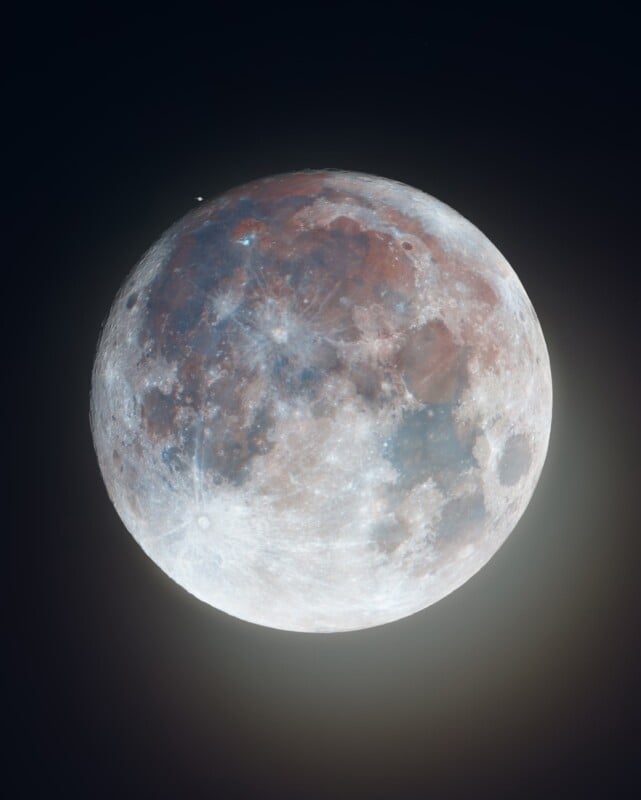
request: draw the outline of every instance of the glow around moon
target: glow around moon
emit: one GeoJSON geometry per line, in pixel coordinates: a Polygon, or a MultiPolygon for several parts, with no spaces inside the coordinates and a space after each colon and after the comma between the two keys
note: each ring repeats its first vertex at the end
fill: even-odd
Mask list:
{"type": "Polygon", "coordinates": [[[398,182],[362,174],[336,171],[310,171],[271,177],[242,186],[201,205],[167,231],[134,269],[116,298],[100,340],[92,382],[91,421],[97,455],[107,490],[124,524],[151,559],[189,592],[220,610],[252,622],[287,630],[327,632],[364,628],[392,621],[423,609],[462,585],[490,559],[514,528],[531,498],[545,459],[551,423],[552,391],[548,354],[536,314],[514,270],[478,229],[438,200],[398,182]]]}

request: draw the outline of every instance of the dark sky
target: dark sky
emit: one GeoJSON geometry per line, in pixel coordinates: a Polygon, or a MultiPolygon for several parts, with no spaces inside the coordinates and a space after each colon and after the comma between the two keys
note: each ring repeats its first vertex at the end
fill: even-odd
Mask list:
{"type": "Polygon", "coordinates": [[[5,532],[5,720],[9,735],[3,781],[7,797],[294,798],[594,798],[638,796],[641,743],[641,614],[639,480],[639,423],[640,66],[633,22],[610,10],[563,14],[561,5],[534,13],[415,12],[398,6],[360,12],[352,4],[286,13],[218,12],[211,3],[207,14],[185,6],[134,18],[129,12],[42,13],[32,6],[5,26],[3,183],[9,248],[4,265],[9,407],[6,418],[9,525],[5,532]],[[550,352],[556,394],[549,459],[531,504],[513,535],[492,561],[465,586],[428,610],[382,629],[328,636],[289,634],[243,623],[201,604],[165,577],[137,548],[107,498],[92,448],[88,420],[90,373],[99,329],[121,281],[153,241],[196,202],[251,179],[286,170],[321,167],[353,169],[402,180],[443,200],[476,224],[513,264],[538,312],[550,352]]]}

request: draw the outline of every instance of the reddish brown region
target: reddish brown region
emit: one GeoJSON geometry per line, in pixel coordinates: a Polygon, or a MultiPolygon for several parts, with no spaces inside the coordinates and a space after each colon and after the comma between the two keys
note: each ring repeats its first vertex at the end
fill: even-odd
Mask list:
{"type": "Polygon", "coordinates": [[[405,339],[405,343],[396,355],[395,362],[413,396],[424,403],[446,403],[454,401],[467,383],[466,362],[463,350],[457,346],[450,331],[441,320],[432,320],[420,328],[409,331],[405,339]]]}
{"type": "MultiPolygon", "coordinates": [[[[175,230],[172,248],[146,292],[140,339],[145,352],[141,370],[159,359],[175,366],[176,379],[166,394],[157,388],[147,389],[141,401],[146,434],[158,442],[179,431],[181,441],[178,455],[166,457],[172,470],[194,454],[194,420],[205,418],[213,434],[202,464],[216,479],[242,482],[247,477],[252,456],[267,449],[276,403],[308,402],[316,415],[332,411],[323,388],[334,373],[348,379],[364,405],[373,408],[405,403],[407,392],[422,406],[453,407],[468,383],[466,348],[456,343],[446,324],[437,318],[417,325],[415,246],[407,238],[418,240],[432,269],[440,270],[440,282],[463,281],[476,302],[493,306],[497,295],[460,255],[445,249],[437,237],[427,234],[419,221],[388,204],[376,203],[356,181],[350,193],[330,186],[332,172],[290,174],[242,186],[185,219],[175,230]],[[331,216],[332,203],[340,203],[341,212],[331,216]],[[374,212],[379,225],[370,223],[374,212]]],[[[462,444],[449,414],[440,418],[439,438],[456,437],[456,446],[440,448],[453,459],[469,459],[469,433],[462,444]]],[[[429,454],[420,451],[411,458],[429,458],[429,454]]]]}

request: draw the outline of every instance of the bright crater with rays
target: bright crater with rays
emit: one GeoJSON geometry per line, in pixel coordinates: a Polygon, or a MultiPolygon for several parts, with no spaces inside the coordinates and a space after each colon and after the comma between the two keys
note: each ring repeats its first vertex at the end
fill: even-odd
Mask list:
{"type": "Polygon", "coordinates": [[[393,621],[431,605],[468,580],[494,555],[521,517],[536,486],[547,452],[552,406],[551,368],[539,322],[519,279],[501,254],[473,225],[436,199],[398,182],[358,173],[310,171],[275,176],[244,185],[200,206],[170,228],[142,259],[119,291],[100,339],[92,380],[91,421],[97,455],[108,493],[125,525],[150,558],[185,589],[220,610],[252,622],[288,630],[325,632],[358,629],[393,621]]]}

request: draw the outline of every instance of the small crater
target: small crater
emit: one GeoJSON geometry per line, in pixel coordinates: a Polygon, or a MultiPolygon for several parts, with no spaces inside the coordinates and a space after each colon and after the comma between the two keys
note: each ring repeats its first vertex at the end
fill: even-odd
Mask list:
{"type": "Polygon", "coordinates": [[[127,310],[131,310],[136,304],[138,297],[138,293],[134,291],[128,298],[126,302],[126,306],[127,310]]]}
{"type": "Polygon", "coordinates": [[[406,241],[405,240],[402,244],[403,249],[407,250],[408,251],[412,250],[413,248],[412,244],[406,241]]]}

